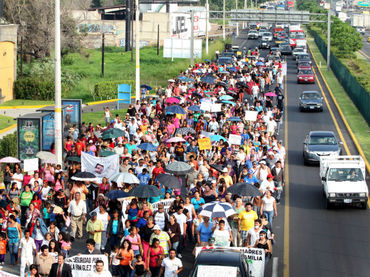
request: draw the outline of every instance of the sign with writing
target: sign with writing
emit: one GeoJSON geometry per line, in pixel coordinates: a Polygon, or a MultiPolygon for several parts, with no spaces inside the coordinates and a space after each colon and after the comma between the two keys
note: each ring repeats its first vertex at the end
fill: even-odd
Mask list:
{"type": "Polygon", "coordinates": [[[18,151],[19,159],[22,160],[26,159],[35,158],[37,153],[40,151],[40,119],[22,118],[18,118],[18,151]]]}
{"type": "Polygon", "coordinates": [[[166,199],[156,202],[152,204],[153,210],[154,211],[152,212],[157,211],[158,207],[159,204],[163,204],[164,206],[164,211],[167,212],[168,212],[169,208],[173,201],[174,203],[175,199],[176,198],[172,198],[170,199],[166,199]]]}
{"type": "Polygon", "coordinates": [[[78,255],[80,256],[75,256],[68,258],[64,261],[72,267],[72,276],[77,277],[86,277],[87,274],[95,270],[96,262],[98,260],[102,260],[104,263],[104,271],[109,271],[109,267],[108,260],[107,256],[103,255],[78,255]]]}
{"type": "Polygon", "coordinates": [[[205,265],[199,265],[198,268],[197,273],[197,277],[210,277],[208,276],[217,277],[231,276],[230,277],[238,276],[237,273],[238,268],[237,267],[227,266],[205,265]]]}
{"type": "Polygon", "coordinates": [[[54,112],[45,115],[42,119],[42,149],[45,151],[50,151],[51,147],[55,140],[55,119],[54,112]]]}
{"type": "Polygon", "coordinates": [[[222,110],[222,104],[216,103],[212,105],[211,108],[211,112],[221,112],[222,110]]]}
{"type": "Polygon", "coordinates": [[[35,158],[31,159],[25,159],[24,162],[24,172],[27,172],[34,171],[38,170],[38,166],[39,160],[38,158],[35,158]]]}
{"type": "MultiPolygon", "coordinates": [[[[244,256],[249,267],[250,276],[257,277],[263,277],[264,275],[265,257],[265,253],[264,249],[255,248],[239,247],[219,247],[215,246],[211,248],[213,249],[217,249],[215,248],[224,249],[230,249],[237,250],[244,254],[244,256]]],[[[195,252],[195,257],[197,257],[202,250],[209,249],[209,247],[196,247],[195,252]]],[[[215,276],[213,275],[206,275],[209,276],[215,276]]],[[[224,275],[222,276],[226,276],[228,275],[224,275]]]]}
{"type": "Polygon", "coordinates": [[[212,103],[205,101],[206,102],[202,102],[200,106],[200,110],[205,111],[211,111],[212,107],[212,103]]]}
{"type": "Polygon", "coordinates": [[[257,118],[258,112],[256,111],[246,111],[245,114],[245,120],[249,121],[253,121],[253,122],[257,120],[257,118]]]}
{"type": "Polygon", "coordinates": [[[64,113],[63,114],[64,118],[63,119],[63,123],[64,131],[68,131],[75,123],[79,129],[81,125],[82,111],[82,100],[80,99],[63,99],[62,101],[62,105],[67,105],[67,106],[64,113]]]}
{"type": "Polygon", "coordinates": [[[230,145],[241,145],[241,137],[242,136],[238,135],[231,134],[229,137],[228,143],[229,141],[230,145]]]}
{"type": "Polygon", "coordinates": [[[198,142],[199,150],[208,150],[212,148],[211,140],[208,136],[207,138],[198,139],[198,142]]]}

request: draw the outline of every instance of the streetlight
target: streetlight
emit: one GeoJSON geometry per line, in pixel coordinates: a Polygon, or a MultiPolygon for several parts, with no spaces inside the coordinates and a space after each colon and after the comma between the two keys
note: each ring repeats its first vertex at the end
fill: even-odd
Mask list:
{"type": "Polygon", "coordinates": [[[136,61],[136,65],[135,92],[135,96],[136,100],[139,100],[140,98],[140,46],[139,27],[139,12],[140,14],[139,7],[139,1],[137,0],[135,1],[136,7],[136,19],[135,17],[136,23],[135,33],[136,45],[135,43],[136,52],[135,50],[136,55],[135,59],[136,61]]]}

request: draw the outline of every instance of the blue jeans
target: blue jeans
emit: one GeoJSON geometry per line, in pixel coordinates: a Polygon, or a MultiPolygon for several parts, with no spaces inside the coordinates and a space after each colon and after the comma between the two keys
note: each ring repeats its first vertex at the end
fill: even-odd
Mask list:
{"type": "Polygon", "coordinates": [[[276,181],[274,182],[275,184],[275,188],[276,186],[277,190],[275,194],[275,197],[278,202],[280,201],[282,190],[282,181],[276,181]]]}
{"type": "Polygon", "coordinates": [[[11,262],[12,266],[13,265],[15,264],[18,258],[18,254],[19,244],[18,242],[14,243],[9,243],[8,248],[9,246],[9,250],[11,262]]]}
{"type": "Polygon", "coordinates": [[[179,245],[179,241],[176,242],[173,242],[172,244],[172,248],[176,250],[176,253],[179,245]]]}
{"type": "Polygon", "coordinates": [[[267,218],[268,221],[271,225],[272,227],[272,222],[274,215],[274,211],[263,211],[263,214],[265,214],[267,218]]]}

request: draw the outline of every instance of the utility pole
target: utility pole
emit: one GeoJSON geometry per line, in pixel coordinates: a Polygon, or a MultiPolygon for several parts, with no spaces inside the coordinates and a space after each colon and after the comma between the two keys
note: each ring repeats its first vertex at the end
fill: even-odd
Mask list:
{"type": "Polygon", "coordinates": [[[160,49],[160,26],[158,23],[157,32],[157,55],[159,55],[160,49]]]}
{"type": "Polygon", "coordinates": [[[191,10],[191,35],[190,52],[190,64],[193,65],[194,63],[194,12],[195,11],[191,10]]]}
{"type": "MultiPolygon", "coordinates": [[[[244,10],[246,10],[248,5],[248,1],[247,3],[248,0],[244,0],[244,10]]],[[[245,27],[245,23],[243,20],[243,30],[245,27]]]]}
{"type": "MultiPolygon", "coordinates": [[[[239,36],[239,21],[236,21],[237,26],[236,27],[236,36],[239,36]]],[[[238,0],[236,0],[236,11],[235,18],[237,16],[238,6],[238,0]]]]}
{"type": "Polygon", "coordinates": [[[140,29],[139,27],[140,23],[139,18],[140,14],[139,5],[139,0],[137,0],[135,1],[136,7],[136,22],[135,31],[136,47],[135,45],[136,51],[135,50],[136,56],[136,66],[135,93],[135,99],[138,100],[140,99],[140,38],[139,33],[140,29]]]}
{"type": "Polygon", "coordinates": [[[226,19],[225,21],[226,14],[225,7],[226,9],[225,4],[225,0],[223,0],[223,39],[225,42],[226,36],[225,30],[226,28],[226,21],[225,23],[226,19]]]}
{"type": "Polygon", "coordinates": [[[57,163],[63,167],[62,156],[62,123],[61,92],[61,46],[60,23],[60,0],[55,0],[55,152],[57,163]]]}
{"type": "Polygon", "coordinates": [[[209,23],[208,24],[209,19],[208,21],[209,13],[209,5],[208,0],[206,0],[206,54],[208,54],[209,50],[209,44],[208,29],[208,25],[209,23]]]}
{"type": "Polygon", "coordinates": [[[105,43],[105,34],[103,31],[102,36],[102,48],[101,52],[102,56],[101,61],[101,74],[103,78],[104,76],[104,59],[105,43]]]}
{"type": "Polygon", "coordinates": [[[126,0],[126,15],[125,38],[125,50],[126,52],[130,51],[130,35],[131,27],[130,29],[131,19],[131,0],[126,0]]]}
{"type": "Polygon", "coordinates": [[[328,19],[327,28],[328,26],[327,33],[327,71],[330,71],[330,52],[331,44],[330,46],[331,34],[331,3],[330,1],[330,6],[328,12],[328,19]]]}

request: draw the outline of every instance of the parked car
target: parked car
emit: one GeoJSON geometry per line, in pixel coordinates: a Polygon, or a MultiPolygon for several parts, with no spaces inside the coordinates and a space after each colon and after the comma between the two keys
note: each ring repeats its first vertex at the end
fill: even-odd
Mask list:
{"type": "Polygon", "coordinates": [[[315,77],[313,71],[310,69],[306,69],[308,70],[300,70],[297,75],[297,82],[298,84],[305,83],[309,83],[314,84],[315,82],[315,77]]]}
{"type": "Polygon", "coordinates": [[[253,30],[249,31],[248,36],[247,34],[248,39],[258,39],[258,32],[256,30],[253,30]]]}
{"type": "Polygon", "coordinates": [[[297,55],[300,54],[304,54],[308,53],[306,51],[306,49],[298,47],[297,47],[292,51],[293,59],[296,59],[297,55]]]}
{"type": "Polygon", "coordinates": [[[192,270],[189,276],[192,277],[197,277],[201,267],[203,267],[202,272],[206,271],[208,266],[210,268],[213,266],[224,267],[222,266],[229,267],[235,267],[237,271],[237,275],[235,276],[242,277],[249,277],[249,268],[245,258],[241,252],[237,250],[229,249],[219,249],[210,249],[202,250],[199,254],[196,259],[192,270]]]}
{"type": "Polygon", "coordinates": [[[280,44],[279,46],[279,50],[282,55],[291,55],[292,53],[292,47],[291,49],[290,45],[280,44]]]}
{"type": "Polygon", "coordinates": [[[258,33],[259,37],[262,37],[263,34],[268,31],[266,27],[260,27],[259,31],[259,35],[258,33]]]}
{"type": "Polygon", "coordinates": [[[262,39],[259,45],[259,48],[264,49],[269,49],[271,46],[269,41],[268,40],[264,40],[262,39]]]}
{"type": "Polygon", "coordinates": [[[303,158],[305,164],[312,163],[316,163],[320,162],[320,156],[339,156],[341,152],[340,144],[343,144],[337,140],[335,134],[331,131],[311,131],[306,137],[303,144],[303,158]]]}
{"type": "Polygon", "coordinates": [[[355,27],[356,31],[357,31],[363,35],[367,32],[366,31],[365,27],[360,26],[356,26],[358,27],[355,27]]]}
{"type": "Polygon", "coordinates": [[[323,98],[318,91],[305,91],[303,92],[302,92],[299,98],[299,109],[301,112],[304,111],[318,111],[322,112],[323,110],[323,98]]]}

